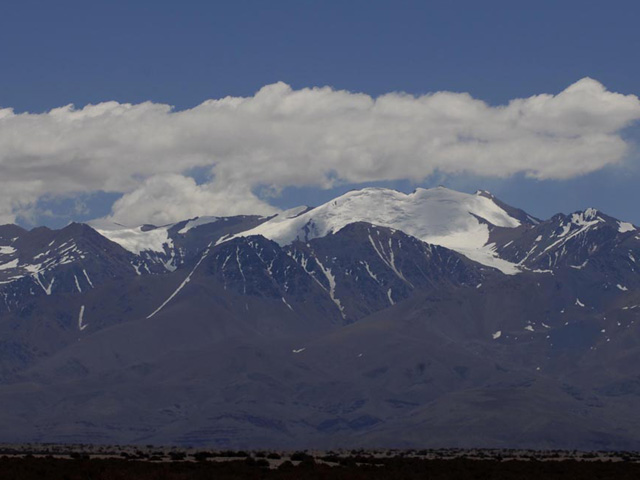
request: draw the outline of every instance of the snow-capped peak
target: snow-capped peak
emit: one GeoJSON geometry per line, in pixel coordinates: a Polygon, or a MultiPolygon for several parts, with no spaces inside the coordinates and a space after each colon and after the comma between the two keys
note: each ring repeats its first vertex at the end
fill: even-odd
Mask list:
{"type": "Polygon", "coordinates": [[[347,225],[357,222],[364,222],[400,230],[426,242],[451,248],[478,262],[498,268],[507,273],[515,273],[519,271],[513,264],[499,259],[491,247],[487,245],[489,237],[489,224],[502,227],[514,228],[520,225],[520,221],[511,216],[491,199],[483,195],[473,195],[459,192],[442,187],[430,189],[420,188],[409,194],[383,188],[367,188],[351,191],[311,210],[293,216],[281,214],[255,228],[241,233],[236,236],[261,235],[283,245],[289,244],[296,240],[305,241],[337,232],[347,225]]]}
{"type": "Polygon", "coordinates": [[[571,218],[571,222],[579,226],[584,226],[588,224],[603,222],[604,220],[599,217],[599,210],[592,208],[588,208],[583,211],[572,214],[571,218]]]}

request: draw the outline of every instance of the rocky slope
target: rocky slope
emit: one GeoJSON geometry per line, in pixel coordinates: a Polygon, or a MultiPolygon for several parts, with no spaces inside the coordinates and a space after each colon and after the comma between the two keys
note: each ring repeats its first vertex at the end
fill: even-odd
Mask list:
{"type": "Polygon", "coordinates": [[[636,227],[592,209],[541,221],[481,191],[472,196],[440,188],[406,194],[378,188],[351,192],[314,209],[294,209],[274,217],[200,218],[165,226],[95,228],[74,223],[56,232],[42,227],[29,231],[10,225],[0,227],[0,411],[1,440],[127,443],[176,443],[242,447],[431,446],[567,448],[639,448],[640,436],[635,410],[640,389],[639,280],[640,238],[636,227]]]}

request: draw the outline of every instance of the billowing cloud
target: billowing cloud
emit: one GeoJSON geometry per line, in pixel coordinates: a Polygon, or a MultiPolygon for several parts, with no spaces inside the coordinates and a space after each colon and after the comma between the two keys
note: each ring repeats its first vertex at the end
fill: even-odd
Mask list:
{"type": "Polygon", "coordinates": [[[165,225],[179,220],[213,214],[227,216],[243,214],[253,214],[268,215],[276,213],[276,209],[260,200],[249,189],[236,185],[215,191],[211,184],[199,185],[191,178],[176,174],[155,175],[148,179],[138,188],[132,192],[126,194],[114,203],[111,215],[104,220],[129,225],[140,225],[146,223],[157,225],[165,225]]]}
{"type": "Polygon", "coordinates": [[[437,171],[447,174],[465,173],[505,178],[518,173],[541,179],[569,179],[622,161],[630,148],[619,132],[640,118],[640,100],[635,96],[609,92],[596,80],[584,78],[556,95],[545,94],[514,100],[503,106],[491,106],[466,94],[441,92],[418,96],[393,92],[376,98],[326,87],[294,90],[283,82],[265,86],[252,97],[230,97],[206,101],[190,110],[174,111],[170,106],[148,102],[136,105],[108,102],[77,109],[70,105],[39,114],[16,114],[10,109],[0,109],[0,174],[4,192],[0,194],[0,219],[7,219],[44,195],[64,195],[101,190],[126,193],[114,206],[113,217],[128,222],[152,221],[163,222],[200,214],[246,213],[251,207],[265,212],[270,208],[250,193],[255,187],[317,186],[323,188],[338,182],[361,182],[406,179],[420,181],[437,171]],[[213,182],[197,186],[183,175],[195,167],[211,169],[213,182]],[[175,209],[161,198],[175,199],[175,209]]]}

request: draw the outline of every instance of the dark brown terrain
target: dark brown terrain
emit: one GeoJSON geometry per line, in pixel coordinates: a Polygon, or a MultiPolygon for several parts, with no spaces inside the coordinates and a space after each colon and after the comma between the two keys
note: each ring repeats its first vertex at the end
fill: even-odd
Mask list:
{"type": "Polygon", "coordinates": [[[636,452],[593,452],[498,450],[384,450],[372,451],[360,450],[329,452],[219,451],[155,447],[24,445],[0,447],[0,478],[28,480],[34,479],[95,480],[138,479],[170,480],[175,479],[369,479],[568,479],[640,479],[640,454],[636,452]]]}

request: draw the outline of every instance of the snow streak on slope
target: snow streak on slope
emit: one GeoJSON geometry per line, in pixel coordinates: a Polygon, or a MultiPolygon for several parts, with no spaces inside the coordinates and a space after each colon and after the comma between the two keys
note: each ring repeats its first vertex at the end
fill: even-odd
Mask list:
{"type": "Polygon", "coordinates": [[[329,284],[330,289],[329,294],[332,300],[338,308],[340,312],[343,319],[347,318],[344,312],[344,308],[341,303],[339,299],[335,296],[336,284],[335,277],[332,273],[331,269],[324,266],[316,256],[315,261],[322,272],[325,276],[329,284]]]}
{"type": "Polygon", "coordinates": [[[191,271],[180,285],[160,306],[154,311],[145,318],[149,319],[155,316],[159,312],[180,292],[190,281],[193,274],[199,266],[209,253],[211,242],[209,244],[199,260],[191,271]]]}
{"type": "Polygon", "coordinates": [[[78,321],[78,329],[81,331],[85,329],[88,325],[84,323],[84,317],[85,307],[86,306],[82,305],[79,312],[78,321]]]}
{"type": "Polygon", "coordinates": [[[281,215],[237,236],[261,235],[282,245],[289,244],[296,240],[305,241],[337,232],[347,225],[356,222],[365,222],[402,231],[423,241],[452,249],[480,263],[499,269],[505,273],[512,274],[521,271],[514,265],[498,258],[492,247],[487,245],[489,238],[489,226],[478,217],[495,226],[514,228],[520,225],[520,221],[512,217],[491,199],[481,195],[471,195],[440,187],[432,189],[417,189],[414,193],[406,194],[394,190],[379,188],[370,188],[349,192],[323,205],[291,218],[281,215]]]}
{"type": "Polygon", "coordinates": [[[91,287],[92,288],[94,288],[94,286],[89,276],[84,268],[82,269],[83,273],[88,283],[91,287]]]}
{"type": "Polygon", "coordinates": [[[400,279],[406,283],[412,288],[415,287],[405,277],[398,269],[395,264],[392,242],[391,238],[388,243],[389,251],[389,255],[387,258],[387,252],[386,252],[382,243],[378,243],[378,247],[372,237],[370,233],[368,236],[370,243],[378,256],[388,268],[392,270],[400,279]]]}
{"type": "Polygon", "coordinates": [[[49,284],[48,288],[43,284],[40,278],[40,274],[39,272],[35,272],[32,276],[40,286],[46,294],[48,296],[50,296],[52,292],[52,288],[55,282],[55,277],[53,277],[49,284]]]}

